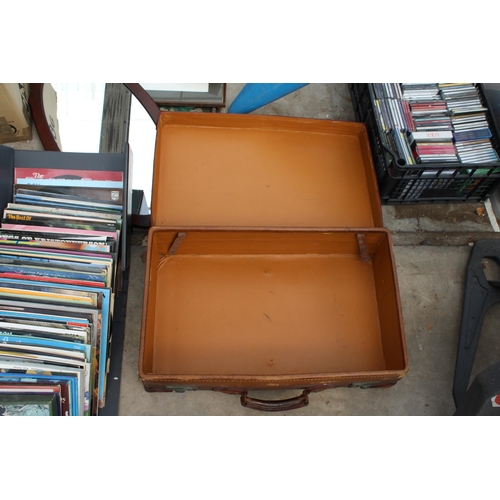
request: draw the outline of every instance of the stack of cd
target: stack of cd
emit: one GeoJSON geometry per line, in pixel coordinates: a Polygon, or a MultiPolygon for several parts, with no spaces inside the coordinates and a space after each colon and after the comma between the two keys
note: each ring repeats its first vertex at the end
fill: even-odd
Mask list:
{"type": "Polygon", "coordinates": [[[455,145],[461,162],[466,163],[498,162],[499,158],[490,141],[492,134],[486,118],[487,108],[483,106],[478,89],[474,83],[448,83],[439,85],[441,94],[445,102],[452,121],[455,145]]]}
{"type": "Polygon", "coordinates": [[[374,83],[372,86],[374,97],[374,104],[377,111],[375,115],[381,130],[387,134],[391,134],[392,130],[396,131],[407,130],[415,130],[415,126],[413,122],[408,102],[403,100],[401,88],[398,83],[374,83]]]}
{"type": "Polygon", "coordinates": [[[457,142],[456,147],[461,163],[473,163],[498,162],[499,158],[498,155],[492,146],[490,140],[484,139],[485,140],[467,141],[457,142]]]}
{"type": "Polygon", "coordinates": [[[488,120],[488,109],[483,104],[478,84],[470,83],[372,83],[371,87],[376,121],[381,132],[381,138],[387,149],[408,165],[419,163],[469,163],[500,162],[500,158],[492,143],[492,133],[488,120]]]}
{"type": "Polygon", "coordinates": [[[458,162],[457,152],[454,145],[451,131],[433,132],[417,132],[410,134],[409,139],[415,160],[420,163],[443,162],[458,162]]]}
{"type": "Polygon", "coordinates": [[[477,87],[472,83],[440,83],[439,85],[440,93],[445,102],[449,112],[452,115],[467,113],[475,113],[480,112],[484,113],[488,110],[482,104],[477,87]]]}
{"type": "Polygon", "coordinates": [[[422,101],[441,100],[439,93],[439,89],[438,84],[434,83],[401,83],[402,94],[403,98],[409,101],[413,101],[415,102],[422,101]]]}
{"type": "Polygon", "coordinates": [[[413,121],[415,125],[415,130],[420,131],[441,131],[452,130],[451,122],[445,102],[441,96],[438,84],[436,83],[417,84],[413,83],[401,83],[403,97],[409,104],[413,121]]]}

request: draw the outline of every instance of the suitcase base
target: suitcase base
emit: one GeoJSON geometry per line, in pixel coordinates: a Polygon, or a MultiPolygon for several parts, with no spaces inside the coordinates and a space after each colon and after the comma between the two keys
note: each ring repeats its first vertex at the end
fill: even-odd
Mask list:
{"type": "Polygon", "coordinates": [[[315,230],[311,231],[289,230],[193,230],[182,232],[166,228],[153,228],[150,232],[147,268],[154,270],[147,279],[141,351],[140,375],[147,391],[210,389],[241,395],[243,405],[263,409],[306,404],[308,392],[355,384],[368,385],[392,385],[407,372],[389,233],[382,230],[315,230]],[[285,403],[254,401],[245,391],[257,388],[272,389],[289,388],[309,391],[285,403]]]}

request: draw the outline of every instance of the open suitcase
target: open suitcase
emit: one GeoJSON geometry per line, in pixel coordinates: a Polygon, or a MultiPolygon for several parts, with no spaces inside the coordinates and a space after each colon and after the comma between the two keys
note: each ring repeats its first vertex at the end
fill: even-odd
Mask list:
{"type": "Polygon", "coordinates": [[[390,233],[383,228],[380,201],[364,124],[269,116],[164,112],[158,121],[154,168],[151,225],[148,243],[139,366],[139,375],[147,391],[210,389],[240,395],[243,406],[270,411],[293,409],[308,404],[308,393],[341,386],[373,387],[391,386],[405,375],[408,365],[397,279],[390,233]],[[248,396],[250,389],[301,389],[301,395],[280,401],[255,399],[248,396]]]}

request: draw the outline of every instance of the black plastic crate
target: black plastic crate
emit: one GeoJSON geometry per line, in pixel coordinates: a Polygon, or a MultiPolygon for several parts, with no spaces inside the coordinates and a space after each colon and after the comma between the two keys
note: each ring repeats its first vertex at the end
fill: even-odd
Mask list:
{"type": "MultiPolygon", "coordinates": [[[[367,128],[382,203],[387,204],[451,203],[484,201],[500,182],[500,162],[467,164],[455,162],[451,163],[430,163],[409,165],[393,151],[378,122],[378,116],[373,104],[374,96],[371,83],[350,83],[349,87],[357,121],[364,122],[367,128]]],[[[485,113],[493,136],[491,142],[496,151],[500,153],[500,141],[490,113],[485,113]]],[[[480,84],[479,89],[483,104],[488,105],[480,84]]]]}

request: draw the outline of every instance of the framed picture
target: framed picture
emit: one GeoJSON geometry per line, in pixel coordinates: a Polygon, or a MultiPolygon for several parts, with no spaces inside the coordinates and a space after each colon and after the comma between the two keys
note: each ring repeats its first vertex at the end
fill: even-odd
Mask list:
{"type": "Polygon", "coordinates": [[[58,399],[58,395],[54,394],[0,394],[0,416],[60,416],[58,399]]]}
{"type": "Polygon", "coordinates": [[[173,84],[151,83],[141,83],[141,85],[158,106],[188,106],[211,107],[225,107],[225,84],[221,83],[173,84]]]}

